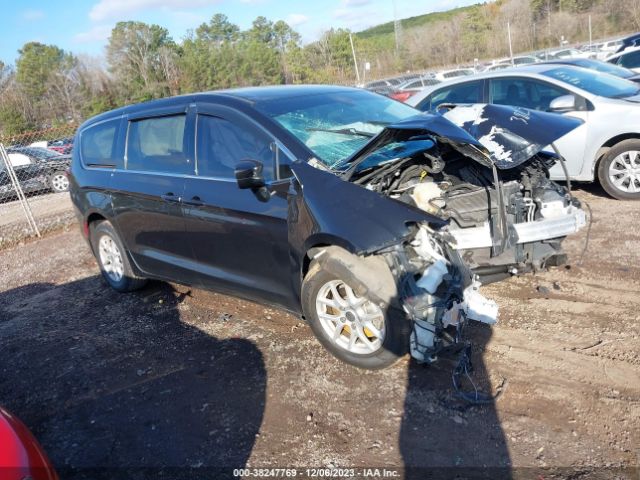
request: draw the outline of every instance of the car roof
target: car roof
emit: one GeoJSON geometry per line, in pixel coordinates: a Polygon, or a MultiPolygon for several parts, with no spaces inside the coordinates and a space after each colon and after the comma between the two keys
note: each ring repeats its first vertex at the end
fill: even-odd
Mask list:
{"type": "MultiPolygon", "coordinates": [[[[479,80],[483,80],[491,78],[499,78],[507,76],[511,76],[536,77],[556,66],[548,63],[537,63],[532,64],[479,73],[469,76],[451,78],[439,84],[426,87],[409,99],[406,103],[412,106],[414,106],[427,96],[433,92],[449,86],[466,83],[479,80]]],[[[563,68],[576,69],[581,71],[586,69],[582,67],[563,64],[563,68]]],[[[554,80],[550,78],[548,80],[554,80]]]]}
{"type": "Polygon", "coordinates": [[[249,87],[211,91],[181,95],[134,104],[118,108],[93,117],[82,125],[81,129],[98,122],[126,115],[134,114],[157,108],[169,108],[189,102],[204,101],[220,102],[229,105],[251,107],[258,103],[282,99],[318,95],[332,93],[344,93],[364,90],[358,88],[327,85],[279,85],[277,86],[249,87]]]}
{"type": "Polygon", "coordinates": [[[640,46],[635,46],[637,47],[632,47],[626,48],[622,51],[617,53],[612,54],[611,56],[607,57],[607,60],[617,58],[626,54],[634,52],[640,50],[640,46]]]}
{"type": "MultiPolygon", "coordinates": [[[[538,64],[533,64],[507,68],[495,71],[483,72],[468,76],[452,78],[435,86],[440,88],[446,85],[451,85],[459,83],[464,83],[475,80],[479,80],[487,78],[497,77],[501,77],[507,74],[511,74],[523,76],[527,76],[529,74],[540,74],[548,70],[553,67],[548,64],[542,63],[536,63],[538,64]]],[[[581,68],[569,65],[567,66],[570,68],[581,68]]]]}
{"type": "Polygon", "coordinates": [[[634,40],[640,38],[640,32],[633,34],[623,38],[619,40],[623,42],[625,41],[634,40]]]}
{"type": "Polygon", "coordinates": [[[580,67],[582,63],[588,62],[605,63],[599,60],[591,58],[573,57],[574,58],[569,57],[571,58],[555,59],[544,60],[539,64],[543,65],[547,64],[548,65],[552,64],[559,65],[574,65],[580,67]]]}

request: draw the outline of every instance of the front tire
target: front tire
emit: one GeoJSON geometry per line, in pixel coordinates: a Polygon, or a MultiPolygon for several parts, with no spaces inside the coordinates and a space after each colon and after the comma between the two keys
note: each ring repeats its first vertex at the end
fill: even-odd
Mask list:
{"type": "Polygon", "coordinates": [[[113,226],[106,220],[96,224],[92,222],[90,232],[90,243],[104,279],[113,289],[119,292],[130,292],[141,288],[147,283],[146,279],[136,276],[130,264],[127,252],[113,226]]]}
{"type": "Polygon", "coordinates": [[[636,139],[631,139],[620,142],[610,149],[602,158],[598,167],[598,176],[600,183],[605,191],[613,198],[621,200],[640,200],[640,140],[636,139]]]}
{"type": "Polygon", "coordinates": [[[61,171],[56,171],[49,176],[49,184],[52,191],[56,193],[65,192],[69,190],[69,181],[67,176],[65,172],[61,171]]]}
{"type": "Polygon", "coordinates": [[[312,264],[310,269],[303,282],[301,299],[303,311],[315,335],[322,345],[337,358],[356,367],[373,370],[385,368],[391,365],[407,352],[409,343],[410,325],[404,314],[388,306],[381,306],[366,297],[359,297],[347,282],[322,269],[321,264],[312,264]]]}

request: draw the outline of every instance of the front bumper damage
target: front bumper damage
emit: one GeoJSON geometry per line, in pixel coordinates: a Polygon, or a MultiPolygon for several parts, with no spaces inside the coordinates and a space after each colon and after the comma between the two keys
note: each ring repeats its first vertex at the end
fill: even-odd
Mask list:
{"type": "MultiPolygon", "coordinates": [[[[529,222],[516,223],[511,226],[513,238],[517,244],[530,243],[564,237],[577,232],[586,225],[586,215],[584,210],[575,206],[568,206],[566,210],[556,215],[529,222]]],[[[493,247],[493,240],[490,226],[487,221],[484,226],[451,230],[451,234],[455,240],[455,249],[462,250],[493,247]]]]}
{"type": "Polygon", "coordinates": [[[390,321],[408,322],[410,333],[409,345],[405,345],[405,350],[393,353],[404,354],[408,346],[412,355],[418,362],[431,363],[437,359],[439,352],[462,341],[462,331],[467,320],[474,320],[489,324],[497,323],[498,308],[496,303],[483,297],[478,290],[480,285],[453,246],[454,239],[444,232],[437,232],[423,224],[411,238],[366,256],[357,255],[335,246],[321,248],[316,251],[313,258],[321,264],[322,268],[347,281],[360,296],[366,296],[387,310],[390,321]]]}
{"type": "Polygon", "coordinates": [[[410,353],[420,363],[430,363],[436,360],[440,351],[455,344],[461,343],[464,326],[467,320],[473,320],[492,325],[498,321],[498,305],[493,301],[485,298],[479,291],[480,284],[467,267],[453,246],[444,236],[431,230],[423,225],[410,243],[410,247],[417,256],[411,261],[404,252],[396,256],[395,274],[401,273],[403,308],[412,324],[410,340],[410,353]],[[428,265],[420,273],[421,261],[428,265]]]}

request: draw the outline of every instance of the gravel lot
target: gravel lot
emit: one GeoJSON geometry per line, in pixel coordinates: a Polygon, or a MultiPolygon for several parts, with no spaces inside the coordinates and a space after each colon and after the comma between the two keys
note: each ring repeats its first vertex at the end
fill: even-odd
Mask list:
{"type": "MultiPolygon", "coordinates": [[[[31,195],[27,197],[32,213],[41,233],[45,233],[68,226],[76,220],[68,192],[62,193],[51,193],[36,195],[31,195]]],[[[26,239],[34,236],[26,219],[25,214],[20,202],[16,200],[5,200],[0,203],[0,249],[20,243],[26,239]]]]}
{"type": "MultiPolygon", "coordinates": [[[[179,285],[153,283],[140,292],[122,295],[109,290],[97,274],[97,267],[77,228],[0,252],[0,403],[23,419],[39,439],[64,478],[150,478],[217,478],[215,467],[442,467],[430,473],[467,478],[638,478],[640,458],[640,258],[639,203],[612,201],[594,189],[577,193],[592,206],[594,219],[590,245],[582,265],[576,264],[585,239],[585,231],[566,242],[572,265],[487,286],[483,293],[502,307],[497,327],[473,326],[467,334],[474,343],[475,380],[485,389],[501,392],[496,401],[486,406],[470,406],[458,400],[450,385],[455,358],[444,358],[432,367],[419,366],[407,358],[383,372],[364,372],[342,364],[324,351],[301,320],[275,309],[179,285]]],[[[425,471],[415,470],[415,478],[425,478],[425,471]]]]}

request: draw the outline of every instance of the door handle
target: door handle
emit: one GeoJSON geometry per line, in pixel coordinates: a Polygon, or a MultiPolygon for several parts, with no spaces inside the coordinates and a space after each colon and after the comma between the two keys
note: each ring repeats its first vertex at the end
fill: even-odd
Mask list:
{"type": "Polygon", "coordinates": [[[179,202],[181,201],[180,197],[174,195],[174,194],[170,192],[168,193],[160,196],[163,201],[172,202],[179,202]]]}
{"type": "Polygon", "coordinates": [[[182,203],[192,206],[202,206],[205,204],[204,203],[200,198],[199,196],[195,196],[191,198],[191,200],[186,201],[186,200],[182,203]]]}

